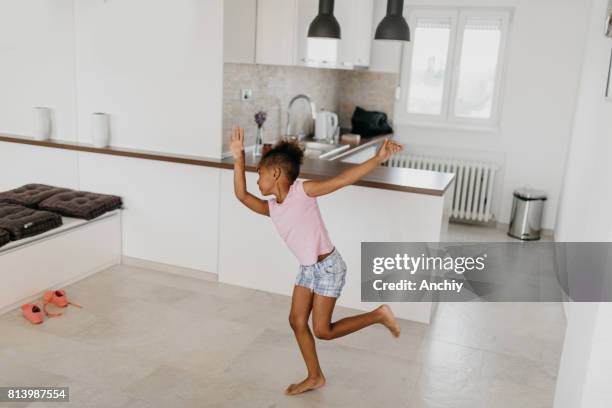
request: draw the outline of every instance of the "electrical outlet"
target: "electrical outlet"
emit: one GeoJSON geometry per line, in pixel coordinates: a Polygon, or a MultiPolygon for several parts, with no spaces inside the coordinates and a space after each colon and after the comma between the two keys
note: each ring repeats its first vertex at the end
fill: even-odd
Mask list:
{"type": "Polygon", "coordinates": [[[252,99],[252,90],[250,89],[242,89],[241,92],[241,100],[243,101],[247,101],[252,99]]]}

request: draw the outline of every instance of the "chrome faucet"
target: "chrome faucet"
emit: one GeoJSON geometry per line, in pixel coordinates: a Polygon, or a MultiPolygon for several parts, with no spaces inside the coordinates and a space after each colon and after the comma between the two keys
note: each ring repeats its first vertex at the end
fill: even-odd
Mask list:
{"type": "Polygon", "coordinates": [[[295,102],[301,99],[303,99],[308,102],[311,110],[310,115],[312,119],[312,128],[314,132],[314,123],[316,119],[316,109],[315,105],[312,100],[308,95],[303,94],[299,94],[291,99],[288,107],[287,116],[287,122],[286,137],[296,136],[298,140],[303,139],[306,135],[303,133],[296,135],[290,134],[291,124],[291,110],[295,102]]]}

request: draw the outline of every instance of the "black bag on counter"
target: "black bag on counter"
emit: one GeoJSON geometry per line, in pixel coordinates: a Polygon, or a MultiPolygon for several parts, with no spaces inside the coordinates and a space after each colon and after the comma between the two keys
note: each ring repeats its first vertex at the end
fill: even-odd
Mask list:
{"type": "Polygon", "coordinates": [[[393,133],[393,130],[389,124],[387,114],[383,112],[369,111],[357,106],[352,117],[352,133],[361,135],[363,137],[370,137],[393,133]]]}

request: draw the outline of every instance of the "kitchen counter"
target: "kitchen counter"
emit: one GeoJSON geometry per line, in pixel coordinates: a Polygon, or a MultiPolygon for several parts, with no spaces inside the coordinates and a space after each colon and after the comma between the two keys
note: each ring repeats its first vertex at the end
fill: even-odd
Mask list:
{"type": "MultiPolygon", "coordinates": [[[[98,148],[84,143],[68,142],[62,142],[50,140],[44,141],[38,141],[31,138],[9,135],[0,135],[0,142],[24,144],[44,147],[134,158],[226,169],[233,169],[233,159],[219,159],[196,156],[167,153],[136,149],[114,147],[98,148]]],[[[359,186],[437,196],[442,196],[452,184],[454,174],[411,169],[379,167],[355,184],[359,186]]],[[[316,159],[305,158],[299,178],[318,179],[333,176],[355,164],[340,162],[341,158],[354,153],[358,150],[379,142],[384,136],[364,140],[354,148],[340,155],[332,161],[316,159]]],[[[246,153],[246,171],[251,172],[256,172],[259,159],[254,159],[252,154],[246,153]]]]}
{"type": "MultiPolygon", "coordinates": [[[[334,246],[339,250],[348,267],[349,274],[338,305],[365,311],[379,307],[380,302],[363,302],[361,296],[363,283],[359,277],[362,269],[361,248],[363,242],[440,242],[446,239],[454,192],[453,174],[402,168],[391,168],[380,166],[354,184],[329,195],[318,198],[319,207],[334,246]]],[[[222,227],[219,231],[219,282],[290,296],[293,289],[296,261],[266,217],[255,217],[235,197],[232,171],[221,171],[219,217],[222,227]],[[236,248],[240,248],[240,255],[236,255],[236,248]],[[274,253],[273,258],[264,254],[274,253]]],[[[300,178],[315,179],[333,176],[373,156],[385,136],[363,140],[345,153],[341,153],[332,160],[305,158],[301,169],[300,178]]],[[[426,324],[431,322],[435,311],[435,299],[425,296],[415,303],[394,303],[393,310],[397,317],[426,324]]],[[[248,190],[259,197],[256,171],[259,160],[247,153],[246,158],[246,181],[248,190]]],[[[226,159],[224,163],[233,164],[233,159],[226,159]]]]}
{"type": "MultiPolygon", "coordinates": [[[[386,167],[380,166],[354,184],[360,186],[438,196],[442,196],[451,185],[454,179],[454,174],[412,169],[386,167]]],[[[342,160],[356,153],[379,143],[392,135],[383,135],[366,139],[362,138],[359,143],[351,144],[351,148],[330,160],[314,159],[305,156],[299,178],[310,179],[319,179],[333,176],[348,168],[355,166],[355,164],[342,162],[342,160]]],[[[257,172],[257,166],[260,158],[255,159],[252,154],[247,153],[245,157],[246,171],[257,172]]],[[[228,158],[223,163],[233,164],[233,158],[228,158]]],[[[349,144],[341,142],[340,144],[349,144]]]]}
{"type": "MultiPolygon", "coordinates": [[[[402,168],[390,168],[381,166],[358,181],[355,185],[360,186],[438,196],[442,196],[452,183],[455,174],[402,168]]],[[[355,166],[354,164],[337,161],[331,161],[305,158],[300,173],[300,178],[311,179],[319,179],[333,176],[348,168],[355,166]]],[[[254,159],[252,154],[247,153],[245,163],[247,172],[257,172],[258,159],[254,159]]],[[[233,158],[222,161],[229,165],[233,165],[233,158]]]]}
{"type": "MultiPolygon", "coordinates": [[[[453,191],[452,174],[405,169],[380,167],[355,184],[318,198],[320,210],[333,243],[337,247],[348,267],[349,274],[339,305],[366,311],[379,306],[377,302],[362,302],[361,297],[361,246],[363,242],[438,242],[445,241],[452,207],[453,191]]],[[[291,296],[297,263],[268,218],[256,216],[236,199],[233,184],[233,171],[221,171],[219,214],[219,256],[218,270],[220,282],[291,296]]],[[[395,303],[392,308],[398,317],[423,323],[430,323],[435,309],[434,299],[425,298],[418,302],[410,303],[395,303]]],[[[313,178],[331,176],[354,165],[314,159],[305,159],[300,178],[313,178]]],[[[272,197],[261,197],[257,185],[258,176],[254,171],[258,162],[249,155],[247,162],[249,170],[246,175],[247,190],[263,199],[272,197]]]]}

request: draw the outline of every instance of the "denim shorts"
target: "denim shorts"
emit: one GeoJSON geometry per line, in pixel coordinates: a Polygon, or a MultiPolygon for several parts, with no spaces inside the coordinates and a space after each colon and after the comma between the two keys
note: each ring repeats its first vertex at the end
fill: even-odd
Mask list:
{"type": "Polygon", "coordinates": [[[304,266],[300,266],[295,285],[308,288],[315,293],[322,296],[337,298],[340,296],[343,287],[345,283],[347,269],[346,265],[339,252],[335,249],[323,260],[312,265],[304,266]]]}

